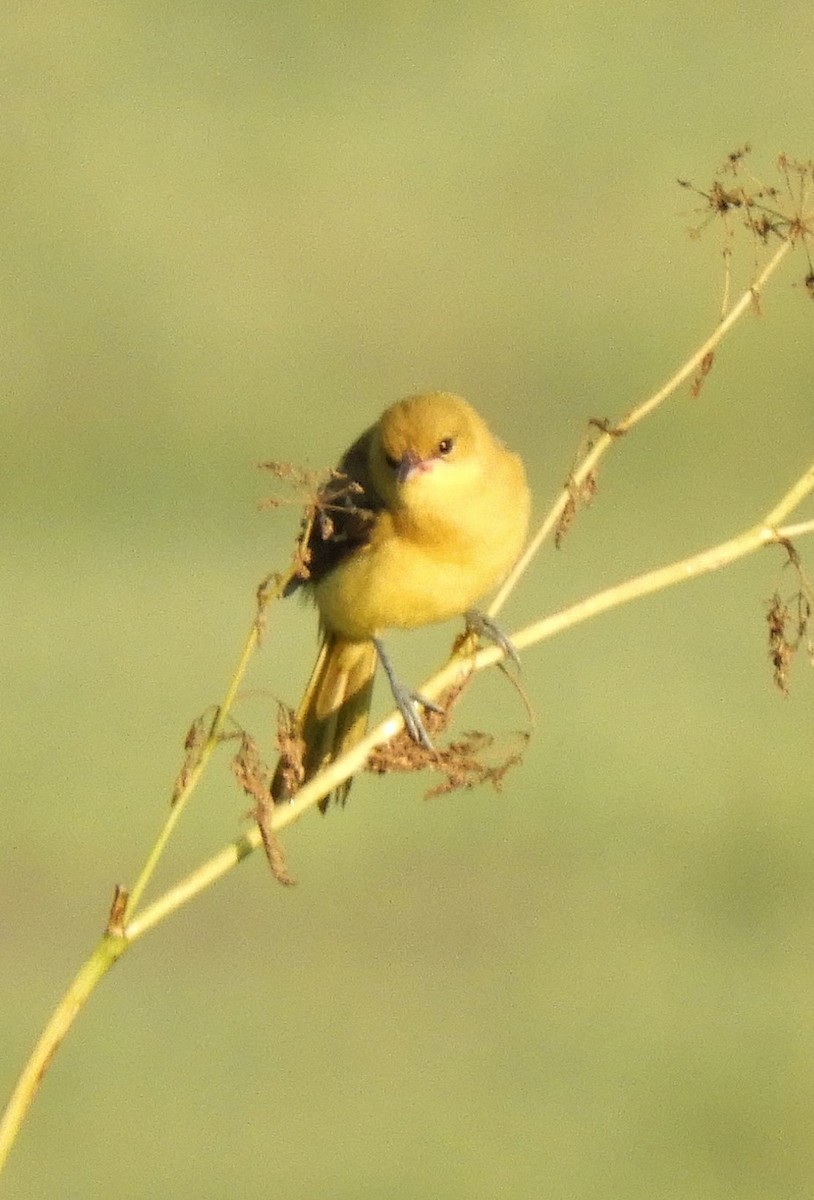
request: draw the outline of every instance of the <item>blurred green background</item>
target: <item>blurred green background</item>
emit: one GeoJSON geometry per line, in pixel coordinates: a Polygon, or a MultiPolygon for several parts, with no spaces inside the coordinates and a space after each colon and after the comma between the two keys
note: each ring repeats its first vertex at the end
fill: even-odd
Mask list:
{"type": "MultiPolygon", "coordinates": [[[[420,388],[462,391],[525,456],[540,514],[563,482],[589,417],[617,417],[664,379],[715,323],[722,285],[720,230],[689,239],[699,203],[675,178],[706,186],[727,152],[751,140],[753,170],[773,181],[776,154],[811,157],[814,18],[809,0],[774,4],[459,5],[67,2],[8,7],[0,17],[3,225],[2,570],[3,656],[0,1088],[5,1096],[48,1014],[102,929],[114,882],[131,883],[164,816],[189,721],[222,694],[251,618],[256,582],[286,561],[298,514],[257,510],[272,484],[254,466],[271,457],[325,467],[386,403],[420,388]]],[[[109,1197],[467,1198],[810,1197],[814,1189],[814,837],[811,680],[798,662],[787,701],[771,688],[763,611],[772,591],[796,586],[776,550],[720,574],[612,614],[526,656],[522,678],[538,717],[531,747],[498,796],[485,788],[425,803],[432,777],[357,780],[348,809],[305,820],[284,838],[298,888],[281,890],[258,855],[129,953],[92,999],[54,1063],[8,1165],[3,1194],[28,1200],[109,1197]]],[[[683,395],[617,449],[562,552],[546,551],[503,616],[509,629],[631,574],[712,544],[757,520],[813,457],[812,311],[799,256],[719,354],[699,400],[683,395]]],[[[238,712],[269,748],[276,696],[295,703],[315,653],[314,616],[294,603],[279,608],[238,712]]],[[[160,881],[171,882],[244,829],[245,807],[222,758],[184,819],[160,881]]],[[[499,677],[481,679],[461,708],[460,723],[508,734],[525,723],[516,695],[499,677]]],[[[392,638],[392,653],[414,683],[449,644],[451,628],[392,638]]],[[[755,250],[740,238],[734,267],[748,284],[755,250]]]]}

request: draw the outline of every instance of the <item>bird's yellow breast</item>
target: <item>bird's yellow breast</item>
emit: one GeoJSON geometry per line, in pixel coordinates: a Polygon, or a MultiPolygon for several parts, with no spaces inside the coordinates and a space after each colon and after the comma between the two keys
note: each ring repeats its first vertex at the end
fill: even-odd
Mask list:
{"type": "Polygon", "coordinates": [[[430,471],[407,483],[399,503],[380,512],[370,543],[351,554],[315,585],[315,596],[324,627],[346,637],[362,641],[388,628],[409,628],[441,621],[464,613],[503,578],[519,555],[525,537],[530,503],[521,460],[489,436],[476,455],[455,463],[438,462],[430,471]]]}

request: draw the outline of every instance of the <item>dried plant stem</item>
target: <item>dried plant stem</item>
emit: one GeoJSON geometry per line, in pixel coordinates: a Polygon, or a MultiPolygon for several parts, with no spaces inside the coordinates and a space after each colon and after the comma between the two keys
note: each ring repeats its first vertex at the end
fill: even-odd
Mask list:
{"type": "MultiPolygon", "coordinates": [[[[16,1085],[0,1121],[0,1173],[14,1143],[25,1116],[54,1055],[84,1004],[102,978],[133,941],[127,924],[130,914],[134,913],[188,800],[218,743],[251,657],[258,644],[260,633],[259,617],[272,595],[259,598],[259,613],[247,637],[236,669],[195,763],[188,776],[130,894],[119,893],[123,899],[120,911],[115,903],[107,930],[63,997],[45,1027],[16,1085]]],[[[202,890],[200,884],[187,898],[202,890]]],[[[180,906],[181,900],[166,911],[171,911],[180,906]]],[[[253,844],[245,848],[246,853],[257,847],[253,844]]]]}
{"type": "MultiPolygon", "coordinates": [[[[145,908],[138,910],[146,889],[192,793],[222,737],[238,689],[260,637],[260,615],[280,586],[260,596],[260,612],[245,642],[234,676],[183,782],[168,817],[130,894],[120,891],[107,930],[52,1015],[20,1077],[0,1123],[0,1167],[1,1171],[41,1080],[72,1023],[101,978],[132,943],[231,870],[262,843],[259,829],[251,829],[145,908]]],[[[782,520],[814,489],[813,465],[759,524],[723,544],[619,584],[510,635],[516,649],[526,648],[621,604],[718,569],[770,543],[814,531],[814,520],[781,527],[782,520]]],[[[490,609],[493,616],[501,608],[544,541],[557,527],[575,490],[588,481],[602,457],[617,440],[652,412],[686,380],[697,373],[735,322],[751,307],[794,243],[791,237],[785,239],[751,287],[744,293],[706,341],[660,390],[632,410],[615,428],[601,430],[594,445],[589,448],[490,609]]],[[[396,712],[380,723],[363,741],[300,789],[290,804],[273,809],[270,824],[275,832],[289,825],[363,767],[371,751],[398,733],[404,723],[396,712]]],[[[488,647],[470,656],[456,656],[419,690],[434,699],[462,675],[490,666],[504,657],[499,647],[488,647]]]]}
{"type": "MultiPolygon", "coordinates": [[[[782,544],[792,536],[814,532],[814,520],[786,526],[778,525],[814,488],[814,463],[794,484],[761,523],[716,546],[625,581],[508,635],[517,650],[536,645],[615,607],[718,570],[770,544],[782,544]]],[[[276,832],[291,824],[349,777],[363,769],[370,752],[393,737],[403,726],[401,715],[393,712],[340,759],[301,788],[290,804],[275,808],[271,818],[271,828],[276,832]]],[[[127,939],[136,940],[176,909],[228,872],[260,844],[259,831],[253,830],[236,840],[149,906],[127,926],[127,939]]],[[[453,658],[444,668],[420,686],[420,693],[431,699],[439,697],[463,675],[490,667],[506,656],[499,646],[489,646],[466,658],[453,658]]]]}
{"type": "Polygon", "coordinates": [[[129,916],[135,912],[184,809],[219,742],[239,688],[259,640],[259,625],[255,620],[248,634],[237,666],[222,702],[216,712],[208,733],[194,765],[189,772],[183,786],[178,793],[169,814],[137,880],[129,894],[123,918],[125,924],[129,916]]]}
{"type": "Polygon", "coordinates": [[[99,981],[128,945],[123,938],[105,936],[80,970],[46,1025],[19,1079],[0,1123],[0,1169],[5,1162],[29,1107],[56,1050],[64,1039],[74,1020],[99,981]]]}
{"type": "MultiPolygon", "coordinates": [[[[4,1162],[48,1064],[89,995],[106,972],[131,944],[234,868],[262,843],[259,831],[255,827],[223,849],[130,920],[119,934],[106,934],[79,973],[49,1021],[26,1066],[0,1124],[0,1168],[4,1162]]],[[[793,536],[814,532],[814,520],[778,526],[814,488],[814,462],[760,523],[719,545],[618,584],[509,635],[517,650],[540,643],[610,609],[723,568],[769,544],[783,543],[793,536]]],[[[274,808],[270,825],[276,832],[289,825],[364,766],[371,751],[393,737],[404,726],[400,714],[392,713],[355,747],[301,789],[290,804],[274,808]]],[[[463,674],[481,670],[499,661],[505,654],[498,646],[490,646],[465,659],[455,658],[421,686],[421,693],[431,698],[438,697],[463,674]]],[[[237,669],[241,675],[247,658],[245,652],[237,669]]],[[[246,647],[255,645],[251,635],[246,647]]]]}
{"type": "Polygon", "coordinates": [[[488,610],[491,617],[499,612],[542,545],[557,527],[573,495],[591,476],[610,447],[656,409],[687,380],[695,376],[733,326],[757,301],[767,283],[794,245],[792,239],[785,239],[781,244],[751,286],[747,288],[710,335],[662,387],[633,409],[611,429],[600,433],[595,443],[588,449],[519,560],[499,590],[488,610]]]}

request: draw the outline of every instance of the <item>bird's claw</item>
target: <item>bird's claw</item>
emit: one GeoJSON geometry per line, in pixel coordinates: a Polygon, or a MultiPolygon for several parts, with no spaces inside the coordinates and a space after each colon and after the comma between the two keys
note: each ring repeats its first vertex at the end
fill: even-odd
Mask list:
{"type": "Polygon", "coordinates": [[[435,713],[443,713],[442,709],[419,694],[401,688],[398,694],[394,691],[394,698],[404,720],[406,729],[413,740],[424,748],[430,751],[434,750],[433,744],[427,732],[418,710],[419,705],[435,713]]]}
{"type": "Polygon", "coordinates": [[[512,660],[519,669],[521,665],[516,649],[510,639],[497,623],[485,614],[477,610],[473,609],[466,612],[465,617],[467,633],[472,633],[498,646],[508,658],[512,660]]]}
{"type": "Polygon", "coordinates": [[[389,659],[379,639],[374,639],[378,654],[388,680],[395,703],[404,721],[406,729],[413,740],[427,750],[433,751],[434,747],[418,711],[419,705],[429,711],[440,714],[444,711],[438,705],[419,694],[408,689],[398,680],[389,659]]]}

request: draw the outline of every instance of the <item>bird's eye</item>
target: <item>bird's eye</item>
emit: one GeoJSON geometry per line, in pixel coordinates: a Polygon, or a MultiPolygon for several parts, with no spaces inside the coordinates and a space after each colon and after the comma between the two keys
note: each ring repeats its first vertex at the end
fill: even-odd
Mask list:
{"type": "Polygon", "coordinates": [[[454,438],[448,437],[441,440],[438,445],[438,453],[443,456],[449,455],[454,447],[454,438]]]}
{"type": "Polygon", "coordinates": [[[385,454],[385,458],[388,465],[394,471],[398,469],[400,465],[400,461],[395,457],[389,454],[385,454]]]}

